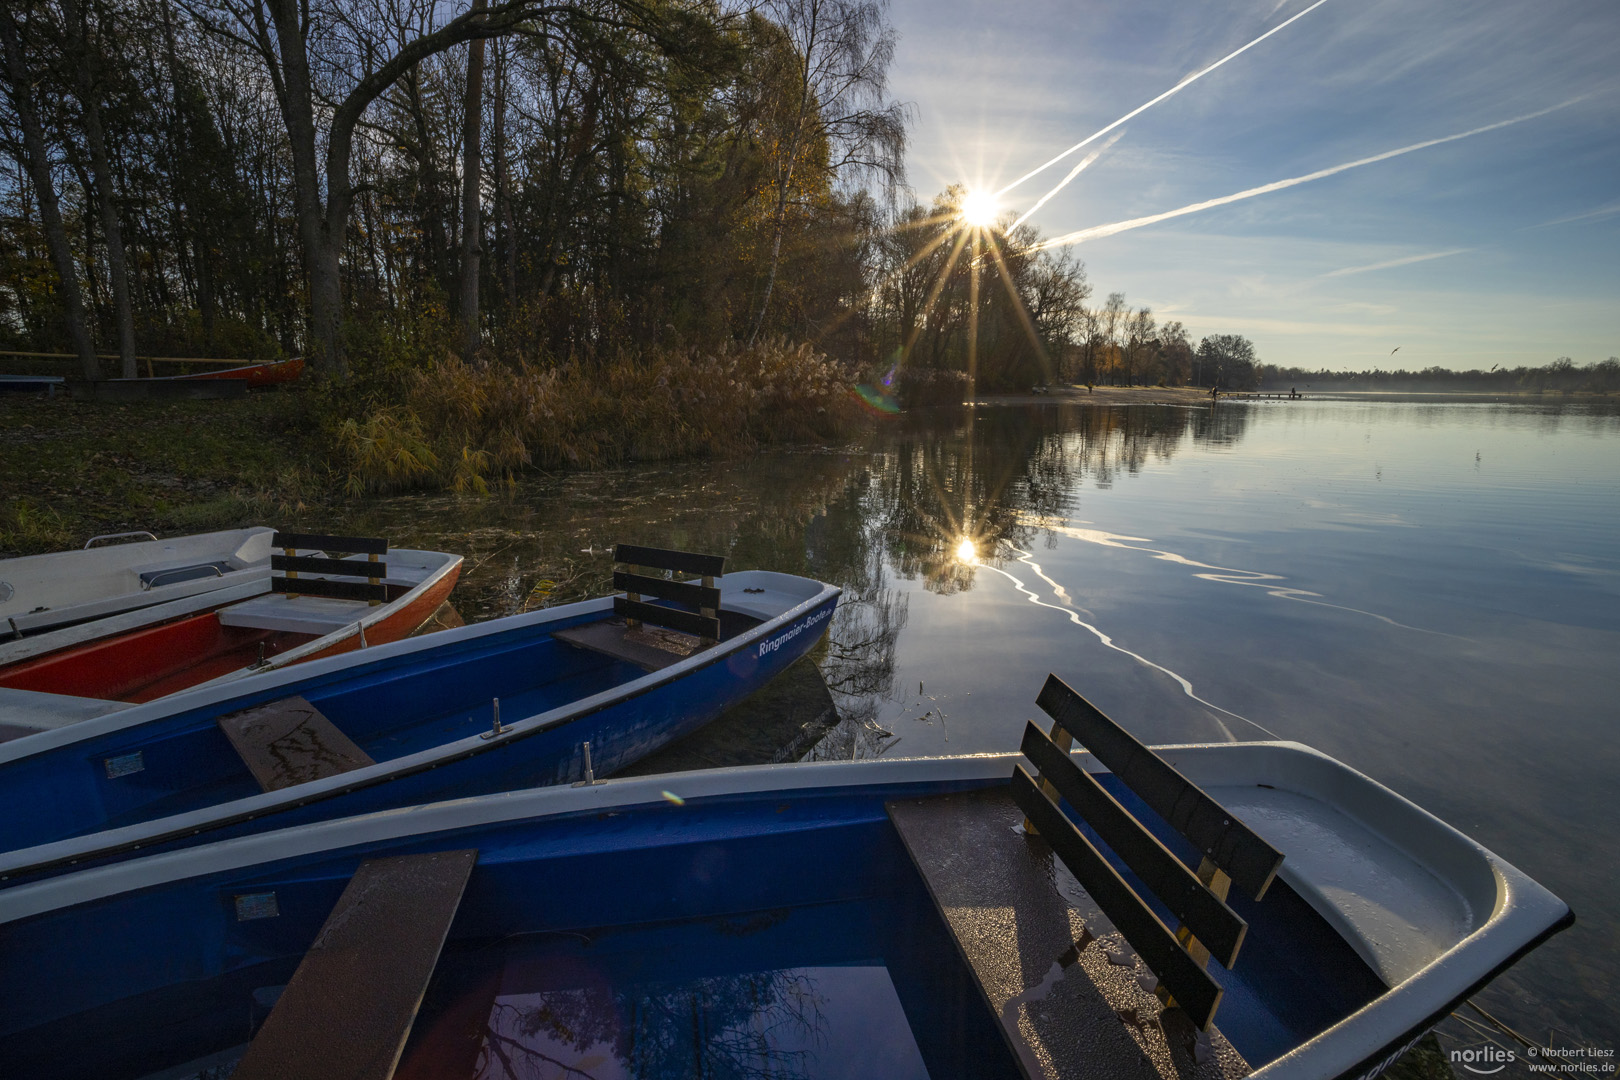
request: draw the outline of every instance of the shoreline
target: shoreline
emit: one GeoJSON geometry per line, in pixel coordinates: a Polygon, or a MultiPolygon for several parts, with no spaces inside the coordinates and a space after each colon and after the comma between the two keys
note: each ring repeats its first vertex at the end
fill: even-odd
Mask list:
{"type": "MultiPolygon", "coordinates": [[[[1303,389],[1291,400],[1288,389],[1261,388],[1252,390],[1222,391],[1220,401],[1319,401],[1323,400],[1464,402],[1469,403],[1552,404],[1620,403],[1620,394],[1584,391],[1409,390],[1303,389]]],[[[1209,405],[1212,399],[1207,388],[1158,386],[1144,387],[1097,386],[1089,393],[1083,385],[1053,386],[1044,393],[1022,392],[978,395],[969,405],[1034,405],[1052,403],[1111,405],[1209,405]]]]}

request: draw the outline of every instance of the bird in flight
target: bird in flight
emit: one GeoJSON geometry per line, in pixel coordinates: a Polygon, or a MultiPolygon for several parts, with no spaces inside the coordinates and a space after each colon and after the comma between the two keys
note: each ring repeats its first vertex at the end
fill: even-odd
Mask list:
{"type": "Polygon", "coordinates": [[[1401,347],[1397,346],[1391,351],[1390,355],[1394,355],[1395,352],[1398,352],[1401,347]]]}

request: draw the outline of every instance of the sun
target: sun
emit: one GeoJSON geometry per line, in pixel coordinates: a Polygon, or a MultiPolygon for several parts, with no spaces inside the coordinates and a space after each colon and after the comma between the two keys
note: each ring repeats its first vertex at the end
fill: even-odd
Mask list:
{"type": "Polygon", "coordinates": [[[990,226],[994,223],[1000,209],[993,194],[985,191],[968,191],[962,198],[960,209],[961,217],[967,224],[981,228],[990,226]]]}
{"type": "Polygon", "coordinates": [[[970,538],[963,538],[955,551],[956,557],[959,561],[971,564],[977,560],[977,552],[975,542],[970,538]]]}

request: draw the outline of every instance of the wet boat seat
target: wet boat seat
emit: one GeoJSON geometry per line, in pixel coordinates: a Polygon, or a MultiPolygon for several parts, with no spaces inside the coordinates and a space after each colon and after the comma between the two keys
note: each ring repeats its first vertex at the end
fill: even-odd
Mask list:
{"type": "Polygon", "coordinates": [[[375,762],[303,696],[295,696],[218,717],[216,722],[265,793],[370,766],[375,762]]]}
{"type": "MultiPolygon", "coordinates": [[[[479,853],[471,849],[370,859],[360,865],[232,1075],[237,1080],[389,1080],[393,1076],[479,853]]],[[[250,896],[262,906],[263,896],[250,896]]]]}
{"type": "Polygon", "coordinates": [[[1026,813],[1025,828],[1042,835],[1159,979],[1159,997],[1184,1009],[1200,1029],[1208,1030],[1223,991],[1206,969],[1211,955],[1230,970],[1248,926],[1225,902],[1232,884],[1258,900],[1265,894],[1283,862],[1283,854],[1146,746],[1054,675],[1050,675],[1036,703],[1054,720],[1051,735],[1028,723],[1021,749],[1039,771],[1039,781],[1020,765],[1014,767],[1013,796],[1026,813]],[[1195,875],[1069,755],[1075,740],[1204,855],[1195,875]],[[1181,922],[1173,933],[1058,806],[1061,797],[1181,922]]]}
{"type": "Polygon", "coordinates": [[[613,586],[626,594],[614,598],[615,617],[557,631],[551,636],[566,643],[630,662],[648,671],[659,670],[718,642],[721,638],[720,593],[713,580],[724,573],[726,557],[622,544],[615,546],[615,562],[629,567],[613,571],[613,586]],[[701,574],[701,583],[639,573],[644,569],[676,574],[701,574]],[[665,603],[646,603],[641,596],[653,597],[665,603]]]}
{"type": "Polygon", "coordinates": [[[359,620],[362,613],[356,603],[376,607],[387,600],[388,564],[378,558],[389,550],[387,539],[276,532],[271,545],[283,550],[271,556],[271,594],[254,598],[219,611],[220,625],[323,636],[359,620]],[[330,557],[334,553],[368,556],[366,560],[330,557]],[[324,552],[320,555],[298,555],[300,549],[324,552]]]}

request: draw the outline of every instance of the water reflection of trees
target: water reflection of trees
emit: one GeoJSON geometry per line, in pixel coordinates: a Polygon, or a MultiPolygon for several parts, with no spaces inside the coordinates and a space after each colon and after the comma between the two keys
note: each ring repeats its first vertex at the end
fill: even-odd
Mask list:
{"type": "Polygon", "coordinates": [[[481,1080],[546,1080],[567,1077],[589,1080],[610,1076],[684,1076],[731,1080],[806,1078],[811,1050],[825,1041],[824,999],[807,973],[792,969],[704,978],[667,988],[636,988],[618,991],[600,985],[519,995],[496,1000],[485,1030],[483,1055],[475,1075],[481,1080]]]}
{"type": "Polygon", "coordinates": [[[994,562],[1015,546],[1027,550],[1040,533],[1039,522],[1074,517],[1085,486],[1107,488],[1192,446],[1230,446],[1243,437],[1252,410],[1242,407],[1096,407],[1054,404],[1038,407],[910,412],[883,422],[865,447],[762,454],[741,462],[689,462],[564,475],[529,482],[509,498],[471,503],[439,496],[414,496],[375,503],[353,530],[391,535],[397,544],[462,552],[468,559],[455,602],[469,622],[610,592],[612,543],[629,542],[728,553],[730,569],[766,568],[837,583],[844,591],[818,662],[842,720],[812,754],[852,758],[881,753],[894,739],[875,722],[881,700],[892,695],[896,646],[907,619],[907,592],[896,580],[917,580],[939,595],[965,591],[975,584],[975,559],[962,557],[964,540],[972,543],[977,559],[994,562]]]}
{"type": "Polygon", "coordinates": [[[973,586],[973,559],[963,559],[963,541],[970,541],[978,558],[994,560],[1004,545],[1027,547],[1038,529],[1029,522],[1071,515],[1085,484],[1108,489],[1122,477],[1138,475],[1151,461],[1166,461],[1190,444],[1228,446],[1242,438],[1250,413],[1235,407],[1193,408],[1162,407],[1100,408],[1060,406],[1035,409],[995,409],[906,418],[869,464],[867,517],[878,524],[890,566],[903,578],[921,579],[928,590],[947,595],[973,586]]]}

